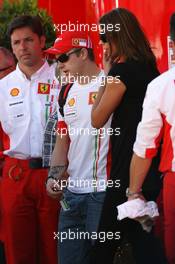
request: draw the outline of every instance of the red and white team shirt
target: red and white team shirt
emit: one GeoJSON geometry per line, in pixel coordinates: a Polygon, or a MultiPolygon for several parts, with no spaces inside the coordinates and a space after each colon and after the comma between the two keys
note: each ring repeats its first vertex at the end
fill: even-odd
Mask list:
{"type": "Polygon", "coordinates": [[[19,69],[18,64],[15,71],[14,71],[1,80],[0,81],[0,121],[2,128],[6,135],[5,138],[5,149],[3,154],[20,159],[28,159],[32,157],[42,157],[42,147],[44,130],[48,116],[55,110],[58,96],[58,86],[55,79],[55,68],[49,66],[46,61],[41,68],[37,72],[32,75],[30,80],[26,78],[25,74],[19,69]]]}
{"type": "Polygon", "coordinates": [[[175,171],[175,68],[173,68],[166,72],[155,79],[149,84],[143,106],[143,110],[142,119],[138,126],[137,133],[136,141],[134,145],[134,152],[139,156],[145,158],[153,158],[156,154],[162,138],[163,142],[162,143],[161,160],[159,169],[163,172],[170,171],[175,171]]]}
{"type": "Polygon", "coordinates": [[[58,129],[59,133],[67,131],[70,138],[70,144],[68,154],[68,161],[69,163],[67,171],[69,175],[69,182],[68,189],[75,193],[87,193],[97,191],[104,191],[106,188],[107,177],[109,173],[110,165],[109,137],[107,129],[110,128],[111,120],[110,118],[102,130],[97,130],[91,126],[91,112],[93,103],[96,97],[101,84],[102,78],[104,79],[104,74],[102,71],[98,77],[98,81],[93,81],[86,85],[80,85],[76,81],[70,89],[64,108],[64,119],[60,114],[58,110],[58,129]]]}

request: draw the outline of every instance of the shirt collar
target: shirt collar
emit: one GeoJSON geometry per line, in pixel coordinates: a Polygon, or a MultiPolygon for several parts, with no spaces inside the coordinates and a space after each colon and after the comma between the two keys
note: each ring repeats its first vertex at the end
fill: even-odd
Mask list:
{"type": "MultiPolygon", "coordinates": [[[[47,61],[45,61],[43,65],[42,65],[40,69],[39,69],[31,76],[31,80],[33,80],[37,79],[41,76],[43,72],[47,72],[48,68],[49,70],[49,65],[47,61]]],[[[18,64],[17,63],[16,71],[17,75],[23,79],[27,80],[29,81],[26,76],[20,69],[18,64]]]]}

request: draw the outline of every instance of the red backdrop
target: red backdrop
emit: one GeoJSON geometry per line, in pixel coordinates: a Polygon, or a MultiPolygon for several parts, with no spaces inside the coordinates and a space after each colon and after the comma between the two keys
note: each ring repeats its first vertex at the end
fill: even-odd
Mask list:
{"type": "MultiPolygon", "coordinates": [[[[54,23],[58,25],[58,24],[62,24],[64,23],[68,24],[69,21],[76,24],[78,23],[89,24],[97,24],[98,22],[99,17],[104,13],[116,7],[115,3],[117,2],[114,0],[75,0],[73,1],[69,0],[65,1],[53,0],[38,0],[38,5],[43,8],[47,8],[48,12],[53,18],[54,23]]],[[[99,42],[98,33],[94,31],[89,31],[90,35],[92,39],[94,46],[95,54],[97,63],[100,64],[101,60],[101,49],[97,42],[99,42]]]]}
{"type": "MultiPolygon", "coordinates": [[[[97,23],[100,16],[111,9],[116,7],[116,3],[118,3],[119,7],[123,7],[127,8],[133,12],[137,17],[142,25],[145,31],[148,36],[157,58],[159,68],[161,72],[167,70],[168,66],[167,47],[167,38],[169,31],[169,20],[170,16],[175,10],[175,0],[143,0],[145,1],[137,0],[117,0],[119,1],[111,0],[73,0],[75,1],[67,0],[62,1],[60,0],[38,0],[38,6],[47,9],[49,14],[52,16],[55,24],[68,23],[69,20],[72,23],[97,23]]],[[[98,63],[101,61],[100,53],[100,48],[98,44],[98,34],[95,32],[91,32],[91,36],[94,44],[96,59],[98,63]]],[[[4,0],[0,0],[0,6],[3,1],[4,0]]]]}
{"type": "MultiPolygon", "coordinates": [[[[111,0],[75,0],[73,1],[69,0],[65,1],[53,0],[38,0],[38,5],[41,7],[46,8],[53,17],[54,23],[68,23],[69,20],[73,23],[93,23],[97,23],[100,16],[111,9],[116,7],[116,2],[119,2],[119,7],[123,7],[127,8],[133,12],[137,17],[142,25],[145,31],[148,36],[157,58],[158,62],[159,69],[163,71],[167,70],[168,66],[167,49],[167,37],[169,30],[169,19],[172,12],[175,12],[175,0],[143,0],[145,1],[137,0],[117,0],[119,1],[111,0]]],[[[98,63],[101,61],[100,56],[100,49],[98,45],[98,34],[95,32],[90,32],[91,36],[93,40],[95,49],[96,59],[98,63]]]]}
{"type": "Polygon", "coordinates": [[[168,66],[167,45],[167,37],[169,33],[169,20],[172,13],[175,12],[175,0],[146,0],[142,1],[138,0],[119,0],[119,6],[127,8],[133,12],[137,17],[142,25],[147,35],[148,36],[157,58],[159,68],[161,72],[167,70],[168,66]]]}

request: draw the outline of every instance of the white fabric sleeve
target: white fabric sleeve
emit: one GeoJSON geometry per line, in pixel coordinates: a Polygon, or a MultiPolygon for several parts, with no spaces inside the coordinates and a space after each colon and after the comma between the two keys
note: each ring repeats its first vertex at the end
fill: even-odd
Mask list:
{"type": "Polygon", "coordinates": [[[151,83],[148,87],[144,101],[143,106],[142,119],[138,126],[137,131],[136,140],[133,149],[135,153],[139,156],[143,158],[153,158],[157,153],[158,147],[160,143],[162,137],[163,127],[163,122],[160,110],[160,105],[159,107],[160,101],[160,93],[157,93],[158,89],[157,88],[159,87],[155,87],[151,83]]]}

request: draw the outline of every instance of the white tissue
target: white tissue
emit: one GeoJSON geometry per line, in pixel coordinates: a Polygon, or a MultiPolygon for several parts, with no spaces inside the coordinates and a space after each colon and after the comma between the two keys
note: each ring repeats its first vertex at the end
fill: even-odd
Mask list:
{"type": "Polygon", "coordinates": [[[149,216],[150,218],[154,218],[158,216],[159,216],[158,208],[156,203],[153,201],[146,202],[143,200],[139,198],[138,198],[126,202],[118,206],[117,207],[118,211],[118,215],[117,219],[120,220],[124,219],[125,218],[129,218],[133,219],[138,217],[149,216]]]}

